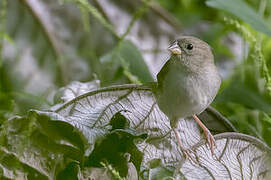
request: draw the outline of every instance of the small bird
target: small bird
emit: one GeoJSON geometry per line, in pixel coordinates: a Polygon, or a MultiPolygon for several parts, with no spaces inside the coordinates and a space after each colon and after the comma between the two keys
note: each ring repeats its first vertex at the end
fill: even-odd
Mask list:
{"type": "Polygon", "coordinates": [[[211,103],[215,97],[220,87],[221,79],[214,63],[214,58],[210,46],[205,42],[195,37],[189,36],[184,36],[173,42],[168,49],[171,53],[171,57],[165,64],[157,75],[157,86],[154,93],[158,106],[169,118],[171,127],[173,130],[177,140],[178,145],[186,157],[192,159],[191,152],[190,150],[185,150],[182,145],[180,137],[177,131],[177,127],[178,119],[183,118],[192,117],[202,129],[206,137],[212,153],[215,145],[215,140],[210,132],[200,120],[197,115],[204,111],[211,103]]]}

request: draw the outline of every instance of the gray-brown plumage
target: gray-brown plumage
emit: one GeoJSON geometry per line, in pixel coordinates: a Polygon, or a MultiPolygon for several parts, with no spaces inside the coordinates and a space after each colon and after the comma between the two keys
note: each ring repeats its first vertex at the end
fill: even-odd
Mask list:
{"type": "MultiPolygon", "coordinates": [[[[219,89],[221,82],[221,80],[214,62],[214,58],[210,46],[203,41],[197,38],[189,36],[184,36],[174,42],[169,48],[171,52],[171,57],[165,64],[157,75],[158,85],[154,93],[159,107],[168,117],[170,120],[171,125],[176,135],[180,148],[182,148],[179,135],[176,130],[178,118],[193,117],[203,130],[206,136],[212,152],[215,144],[215,140],[209,131],[201,122],[196,115],[199,114],[208,107],[215,97],[219,89]]],[[[183,149],[182,149],[187,156],[189,154],[183,149]]]]}

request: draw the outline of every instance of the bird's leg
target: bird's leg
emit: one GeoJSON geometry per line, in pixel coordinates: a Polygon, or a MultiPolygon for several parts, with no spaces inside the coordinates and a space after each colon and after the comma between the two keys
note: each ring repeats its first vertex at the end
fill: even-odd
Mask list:
{"type": "Polygon", "coordinates": [[[193,117],[193,118],[202,129],[204,133],[208,143],[209,144],[212,155],[214,155],[214,147],[216,146],[216,142],[213,136],[208,129],[200,120],[196,115],[191,116],[193,117]]]}
{"type": "Polygon", "coordinates": [[[177,131],[177,128],[173,128],[173,131],[177,140],[177,143],[180,149],[184,155],[186,159],[189,159],[195,163],[198,164],[198,162],[194,159],[196,158],[193,158],[191,154],[194,154],[197,159],[198,157],[197,155],[193,150],[189,149],[184,149],[184,147],[182,145],[180,137],[177,131]]]}

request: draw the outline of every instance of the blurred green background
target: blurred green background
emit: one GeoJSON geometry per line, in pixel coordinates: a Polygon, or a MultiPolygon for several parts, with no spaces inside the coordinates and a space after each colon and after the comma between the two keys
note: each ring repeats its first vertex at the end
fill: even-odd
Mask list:
{"type": "Polygon", "coordinates": [[[196,36],[206,41],[212,46],[217,66],[223,79],[223,83],[219,93],[212,105],[231,121],[238,131],[258,137],[271,145],[271,47],[271,1],[263,0],[152,0],[135,0],[131,1],[123,0],[46,0],[0,0],[0,124],[15,115],[24,115],[29,109],[47,109],[55,103],[53,98],[55,91],[73,81],[87,82],[95,79],[99,79],[102,87],[116,84],[133,83],[142,83],[154,81],[159,70],[168,58],[167,47],[175,38],[181,35],[191,35],[196,36]]]}

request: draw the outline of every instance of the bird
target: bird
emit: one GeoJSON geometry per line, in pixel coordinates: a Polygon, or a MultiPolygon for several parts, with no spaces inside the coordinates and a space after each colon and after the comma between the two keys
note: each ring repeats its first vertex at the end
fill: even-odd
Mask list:
{"type": "Polygon", "coordinates": [[[174,41],[168,48],[171,54],[170,58],[163,66],[157,76],[157,85],[154,91],[155,98],[160,109],[168,118],[170,122],[170,125],[176,137],[178,146],[184,154],[186,158],[192,159],[191,150],[183,148],[180,137],[177,130],[177,125],[180,118],[185,118],[192,117],[203,130],[212,154],[214,153],[214,148],[216,145],[214,137],[205,125],[200,120],[197,115],[204,111],[213,101],[220,87],[221,79],[214,62],[214,58],[211,47],[205,42],[193,36],[182,36],[174,41]]]}

